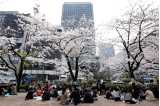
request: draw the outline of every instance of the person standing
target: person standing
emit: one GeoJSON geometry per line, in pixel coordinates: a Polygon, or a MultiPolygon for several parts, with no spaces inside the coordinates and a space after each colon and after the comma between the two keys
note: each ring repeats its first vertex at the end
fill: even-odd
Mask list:
{"type": "Polygon", "coordinates": [[[74,105],[78,105],[80,102],[80,92],[78,88],[74,87],[74,89],[72,93],[71,92],[71,97],[73,101],[74,105]]]}

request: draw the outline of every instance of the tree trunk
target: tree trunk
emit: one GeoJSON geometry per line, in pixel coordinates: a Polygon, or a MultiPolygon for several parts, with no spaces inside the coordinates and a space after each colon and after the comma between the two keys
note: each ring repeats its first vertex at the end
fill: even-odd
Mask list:
{"type": "Polygon", "coordinates": [[[79,63],[78,65],[79,61],[79,57],[76,57],[76,62],[75,66],[76,64],[75,68],[75,72],[76,70],[75,75],[75,81],[77,81],[78,77],[79,67],[79,63]]]}
{"type": "Polygon", "coordinates": [[[23,70],[24,63],[24,59],[21,59],[21,61],[18,72],[17,87],[17,90],[19,93],[21,81],[22,80],[23,70]]]}
{"type": "Polygon", "coordinates": [[[134,72],[133,70],[130,70],[129,74],[131,79],[135,79],[134,72]]]}
{"type": "Polygon", "coordinates": [[[67,62],[68,67],[72,80],[75,81],[76,80],[74,75],[72,69],[69,59],[70,58],[66,55],[65,55],[67,62]]]}
{"type": "Polygon", "coordinates": [[[21,81],[18,77],[17,82],[17,92],[19,92],[20,91],[20,87],[21,81]]]}

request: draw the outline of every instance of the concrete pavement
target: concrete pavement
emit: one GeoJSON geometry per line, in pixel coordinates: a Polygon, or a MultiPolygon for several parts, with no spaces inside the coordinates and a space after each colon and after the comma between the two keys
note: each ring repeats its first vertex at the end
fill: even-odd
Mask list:
{"type": "MultiPolygon", "coordinates": [[[[44,101],[46,102],[33,100],[25,101],[24,99],[26,94],[22,93],[19,94],[14,96],[4,97],[0,97],[0,106],[62,106],[59,102],[54,99],[49,101],[44,101]]],[[[80,106],[159,106],[159,102],[158,100],[153,102],[144,101],[136,104],[128,104],[121,102],[117,102],[110,100],[108,100],[101,96],[101,97],[98,98],[98,101],[93,102],[95,103],[89,104],[84,103],[77,105],[80,106]]],[[[70,105],[66,105],[69,106],[75,106],[72,104],[70,105]]]]}

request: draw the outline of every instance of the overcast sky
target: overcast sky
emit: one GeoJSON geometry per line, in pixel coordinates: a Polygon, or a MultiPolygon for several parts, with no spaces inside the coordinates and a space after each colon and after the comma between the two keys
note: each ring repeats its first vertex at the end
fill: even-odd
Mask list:
{"type": "MultiPolygon", "coordinates": [[[[40,10],[41,14],[45,14],[46,18],[46,20],[54,25],[60,25],[61,22],[62,6],[64,2],[92,2],[93,4],[94,14],[94,18],[95,26],[99,28],[99,29],[103,29],[106,24],[110,22],[114,19],[121,16],[129,6],[129,4],[133,4],[136,2],[147,2],[151,3],[154,2],[159,3],[158,0],[0,0],[0,11],[18,11],[24,13],[33,13],[33,7],[35,6],[35,2],[37,2],[38,1],[40,5],[40,10]],[[101,27],[103,28],[100,28],[101,27]]],[[[100,30],[101,32],[102,33],[98,35],[97,33],[96,38],[96,40],[99,41],[107,41],[107,39],[111,38],[116,37],[116,33],[111,30],[100,30]]]]}
{"type": "Polygon", "coordinates": [[[100,24],[103,24],[108,22],[112,19],[118,16],[124,12],[128,6],[130,4],[135,2],[148,1],[159,1],[157,0],[0,0],[0,11],[11,11],[13,10],[28,13],[33,13],[33,6],[34,6],[36,1],[39,1],[40,7],[40,11],[41,13],[46,15],[47,20],[53,24],[54,25],[59,25],[60,23],[62,11],[62,6],[63,2],[92,2],[93,4],[94,14],[95,22],[96,26],[100,24]]]}

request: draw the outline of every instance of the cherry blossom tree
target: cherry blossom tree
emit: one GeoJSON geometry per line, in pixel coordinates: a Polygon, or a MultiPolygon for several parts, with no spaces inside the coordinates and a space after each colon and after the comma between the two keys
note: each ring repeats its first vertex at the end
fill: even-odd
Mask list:
{"type": "Polygon", "coordinates": [[[148,5],[144,4],[146,5],[136,5],[124,15],[125,16],[121,18],[116,20],[116,22],[114,26],[115,29],[118,34],[126,54],[125,71],[127,71],[129,75],[129,77],[135,79],[134,72],[139,69],[139,67],[143,64],[141,63],[147,62],[156,63],[150,61],[155,61],[155,59],[149,59],[148,56],[152,58],[158,57],[158,55],[155,56],[153,52],[149,54],[146,53],[151,50],[151,48],[154,44],[155,49],[154,50],[157,54],[158,52],[158,45],[157,41],[159,32],[159,25],[158,10],[157,8],[153,8],[150,4],[148,5]]]}
{"type": "MultiPolygon", "coordinates": [[[[14,23],[16,26],[10,26],[9,23],[6,27],[6,25],[2,26],[1,30],[0,31],[1,36],[0,37],[0,60],[4,63],[7,68],[14,72],[16,78],[17,84],[17,91],[19,91],[20,85],[22,78],[24,65],[26,60],[26,58],[30,53],[30,48],[25,44],[27,41],[29,36],[33,35],[35,30],[34,26],[34,22],[36,22],[34,18],[28,15],[24,14],[18,14],[14,16],[17,18],[14,20],[12,20],[12,24],[11,25],[14,23]],[[20,48],[19,46],[18,48],[17,44],[19,41],[21,44],[20,48]],[[17,37],[17,36],[21,36],[22,37],[17,37]]],[[[6,22],[3,23],[6,24],[6,22]]]]}
{"type": "Polygon", "coordinates": [[[67,64],[70,75],[73,81],[76,81],[78,78],[78,74],[80,69],[79,67],[83,59],[83,61],[88,58],[94,56],[94,49],[95,45],[94,40],[94,27],[90,24],[85,24],[85,28],[84,25],[80,24],[79,23],[79,27],[72,28],[71,30],[62,30],[58,28],[50,28],[47,26],[46,26],[47,28],[43,29],[43,32],[45,33],[40,32],[42,33],[36,32],[39,34],[37,34],[31,38],[30,42],[32,46],[32,50],[36,52],[34,53],[40,53],[36,55],[45,58],[49,57],[46,55],[48,54],[52,57],[51,51],[56,50],[58,50],[59,54],[63,57],[61,58],[65,58],[66,64],[67,64]]]}

